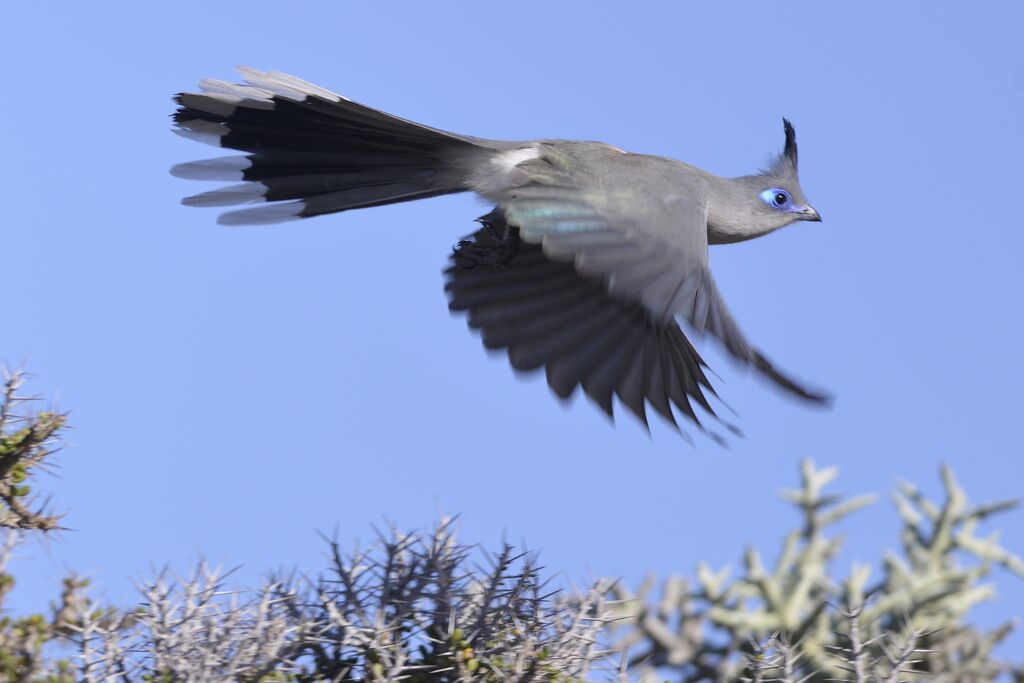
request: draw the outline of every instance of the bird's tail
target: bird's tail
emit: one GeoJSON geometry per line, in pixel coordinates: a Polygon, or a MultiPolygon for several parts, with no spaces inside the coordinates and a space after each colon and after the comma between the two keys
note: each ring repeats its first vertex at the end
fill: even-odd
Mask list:
{"type": "Polygon", "coordinates": [[[218,220],[224,224],[271,223],[464,191],[466,178],[480,158],[493,153],[484,141],[430,128],[380,112],[288,75],[240,68],[245,85],[207,79],[200,83],[200,93],[183,93],[176,96],[179,107],[174,116],[177,132],[186,137],[249,154],[181,164],[171,169],[174,176],[204,180],[235,180],[244,182],[186,198],[183,203],[194,206],[225,206],[248,203],[274,203],[225,213],[218,220]]]}

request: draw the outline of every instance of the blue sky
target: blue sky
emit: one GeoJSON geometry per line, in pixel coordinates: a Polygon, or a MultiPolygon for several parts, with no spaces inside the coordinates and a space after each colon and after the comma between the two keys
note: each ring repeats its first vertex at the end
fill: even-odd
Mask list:
{"type": "MultiPolygon", "coordinates": [[[[4,62],[2,280],[4,284],[0,357],[35,373],[33,388],[71,411],[74,428],[57,477],[44,480],[74,531],[22,549],[13,608],[43,607],[67,568],[93,574],[112,600],[131,600],[130,579],[151,566],[197,557],[244,565],[243,579],[284,564],[315,570],[324,551],[315,529],[366,539],[385,516],[405,527],[429,525],[439,507],[462,514],[465,540],[497,543],[502,533],[542,550],[547,565],[573,576],[614,575],[636,584],[648,571],[690,573],[699,560],[735,565],[748,541],[770,555],[795,517],[775,493],[794,482],[801,457],[842,468],[837,490],[887,492],[904,477],[938,494],[937,466],[947,461],[977,501],[1024,495],[1020,440],[1022,251],[1021,168],[1024,157],[1024,11],[1018,3],[621,3],[369,3],[185,2],[20,4],[6,8],[0,52],[4,62]],[[744,331],[780,366],[838,395],[833,411],[808,410],[732,364],[710,341],[701,345],[748,436],[727,451],[703,440],[693,449],[659,422],[650,439],[627,414],[614,427],[583,399],[561,408],[538,377],[519,379],[447,310],[440,274],[451,246],[485,209],[469,196],[455,196],[257,229],[216,226],[214,211],[180,207],[179,198],[203,188],[167,175],[172,164],[219,154],[169,133],[170,96],[207,76],[231,79],[235,64],[287,71],[384,110],[446,129],[494,138],[562,137],[604,140],[627,149],[679,158],[727,176],[754,172],[782,148],[781,116],[797,127],[803,188],[824,217],[748,243],[711,249],[717,282],[744,331]]],[[[870,561],[897,544],[895,514],[885,499],[850,522],[847,561],[870,561]]],[[[1001,601],[977,612],[987,624],[1022,612],[1024,583],[1000,574],[1001,601]]],[[[1024,552],[1024,511],[998,520],[1006,546],[1024,552]]]]}

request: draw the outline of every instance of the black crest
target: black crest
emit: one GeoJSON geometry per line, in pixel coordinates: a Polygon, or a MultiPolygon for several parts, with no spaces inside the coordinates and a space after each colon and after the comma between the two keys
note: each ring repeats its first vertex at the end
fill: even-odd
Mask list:
{"type": "Polygon", "coordinates": [[[784,125],[785,139],[784,156],[789,159],[793,166],[797,167],[797,147],[794,127],[789,120],[784,118],[783,121],[784,125]]]}

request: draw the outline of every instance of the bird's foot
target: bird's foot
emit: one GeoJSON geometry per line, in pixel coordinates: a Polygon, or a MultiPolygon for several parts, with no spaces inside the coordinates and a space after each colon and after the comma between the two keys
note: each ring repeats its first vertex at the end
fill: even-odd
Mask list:
{"type": "Polygon", "coordinates": [[[463,269],[471,269],[479,267],[490,268],[503,268],[510,264],[519,251],[520,241],[518,228],[510,226],[499,229],[489,222],[482,220],[483,229],[479,231],[470,239],[461,241],[454,247],[453,258],[456,264],[463,269]]]}

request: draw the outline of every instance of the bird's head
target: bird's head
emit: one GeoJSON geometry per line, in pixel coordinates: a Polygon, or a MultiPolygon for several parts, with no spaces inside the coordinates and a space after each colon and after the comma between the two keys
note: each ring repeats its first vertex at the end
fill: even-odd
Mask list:
{"type": "Polygon", "coordinates": [[[783,151],[767,169],[758,174],[726,180],[722,195],[714,196],[709,204],[708,228],[710,243],[724,243],[742,241],[766,234],[796,221],[822,221],[821,216],[808,202],[799,184],[797,146],[794,127],[784,118],[785,143],[783,151]]]}
{"type": "Polygon", "coordinates": [[[787,119],[783,119],[785,138],[784,150],[767,170],[756,176],[749,177],[755,197],[750,197],[755,203],[764,222],[771,223],[776,229],[795,221],[821,221],[821,216],[808,202],[801,189],[798,174],[798,154],[794,127],[787,119]]]}

